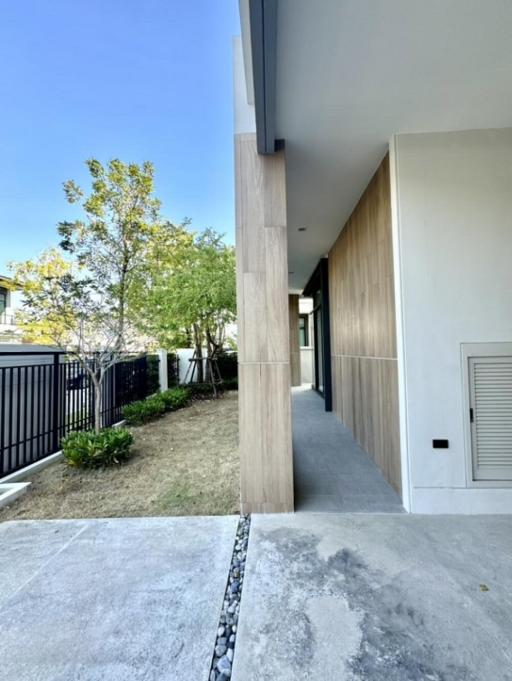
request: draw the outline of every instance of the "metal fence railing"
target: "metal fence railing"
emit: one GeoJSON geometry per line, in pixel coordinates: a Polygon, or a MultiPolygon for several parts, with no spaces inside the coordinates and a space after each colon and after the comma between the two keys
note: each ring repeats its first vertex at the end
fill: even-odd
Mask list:
{"type": "Polygon", "coordinates": [[[7,325],[11,326],[16,324],[16,319],[14,314],[10,313],[3,312],[1,313],[0,314],[0,325],[7,325]]]}
{"type": "MultiPolygon", "coordinates": [[[[0,352],[0,478],[48,456],[60,450],[60,441],[71,431],[92,429],[94,421],[95,394],[93,384],[87,372],[77,360],[69,361],[62,352],[47,353],[39,352],[0,352]]],[[[146,356],[128,357],[109,368],[103,381],[102,394],[102,426],[109,426],[121,420],[122,408],[128,403],[146,397],[148,393],[146,356]]],[[[89,363],[94,364],[95,360],[91,358],[89,363]]]]}

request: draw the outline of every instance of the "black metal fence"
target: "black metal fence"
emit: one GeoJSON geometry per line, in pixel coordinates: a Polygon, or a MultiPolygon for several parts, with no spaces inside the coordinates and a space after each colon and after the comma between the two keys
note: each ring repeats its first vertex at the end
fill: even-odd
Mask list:
{"type": "MultiPolygon", "coordinates": [[[[85,368],[77,360],[69,361],[63,353],[20,352],[0,352],[0,478],[59,451],[61,439],[71,431],[92,429],[94,424],[95,396],[94,386],[85,368]]],[[[122,407],[129,403],[146,397],[149,391],[147,379],[147,357],[143,356],[123,359],[108,369],[102,385],[102,403],[101,410],[102,426],[109,426],[121,420],[122,407]]],[[[95,358],[90,358],[89,365],[94,368],[95,358]]]]}

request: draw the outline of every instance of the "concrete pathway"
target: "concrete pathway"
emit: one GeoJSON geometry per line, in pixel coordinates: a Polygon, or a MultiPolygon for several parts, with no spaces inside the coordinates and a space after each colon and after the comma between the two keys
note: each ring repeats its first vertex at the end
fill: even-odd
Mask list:
{"type": "MultiPolygon", "coordinates": [[[[236,643],[232,681],[512,681],[512,516],[414,516],[403,514],[361,514],[303,513],[292,515],[253,516],[236,643]]],[[[0,524],[0,681],[207,681],[235,537],[237,517],[214,518],[159,518],[65,521],[22,521],[0,524]]]]}
{"type": "Polygon", "coordinates": [[[207,681],[233,547],[237,517],[212,518],[162,518],[62,521],[32,521],[10,522],[0,525],[0,680],[8,681],[207,681]]]}
{"type": "Polygon", "coordinates": [[[377,466],[357,443],[348,429],[331,413],[325,412],[323,399],[313,390],[301,388],[292,389],[292,403],[295,495],[296,511],[373,512],[399,512],[403,510],[399,497],[387,482],[377,466]]]}
{"type": "Polygon", "coordinates": [[[512,679],[512,517],[458,517],[362,514],[298,514],[275,516],[253,516],[242,599],[232,681],[506,681],[512,679]]]}

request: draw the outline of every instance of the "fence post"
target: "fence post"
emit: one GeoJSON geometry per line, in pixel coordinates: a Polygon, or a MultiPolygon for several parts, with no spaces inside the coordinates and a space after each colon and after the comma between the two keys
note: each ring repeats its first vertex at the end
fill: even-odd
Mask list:
{"type": "Polygon", "coordinates": [[[167,351],[163,349],[158,349],[157,353],[159,360],[159,381],[160,391],[162,392],[168,389],[168,368],[167,351]]]}
{"type": "Polygon", "coordinates": [[[116,421],[117,417],[116,409],[117,405],[116,394],[116,362],[110,367],[111,377],[111,391],[108,408],[107,417],[107,423],[106,425],[110,426],[116,421]]]}
{"type": "Polygon", "coordinates": [[[53,412],[52,413],[52,451],[54,452],[58,451],[59,445],[59,415],[60,389],[59,391],[60,382],[59,378],[60,370],[59,353],[54,353],[53,358],[53,380],[52,403],[53,412]]]}

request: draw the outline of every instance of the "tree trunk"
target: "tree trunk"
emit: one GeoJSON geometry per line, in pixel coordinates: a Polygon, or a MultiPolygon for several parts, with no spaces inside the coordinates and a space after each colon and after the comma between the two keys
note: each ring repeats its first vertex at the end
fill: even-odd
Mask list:
{"type": "Polygon", "coordinates": [[[94,394],[95,398],[94,403],[94,429],[96,434],[100,433],[102,426],[102,386],[105,373],[102,368],[94,371],[92,377],[94,388],[94,394]]]}
{"type": "Polygon", "coordinates": [[[99,434],[101,430],[101,420],[102,398],[102,386],[95,381],[94,384],[95,401],[94,408],[94,429],[96,434],[99,434]]]}
{"type": "Polygon", "coordinates": [[[202,347],[202,340],[198,324],[194,324],[194,333],[195,355],[197,360],[196,364],[197,370],[197,381],[203,384],[204,380],[203,358],[202,347]]]}

